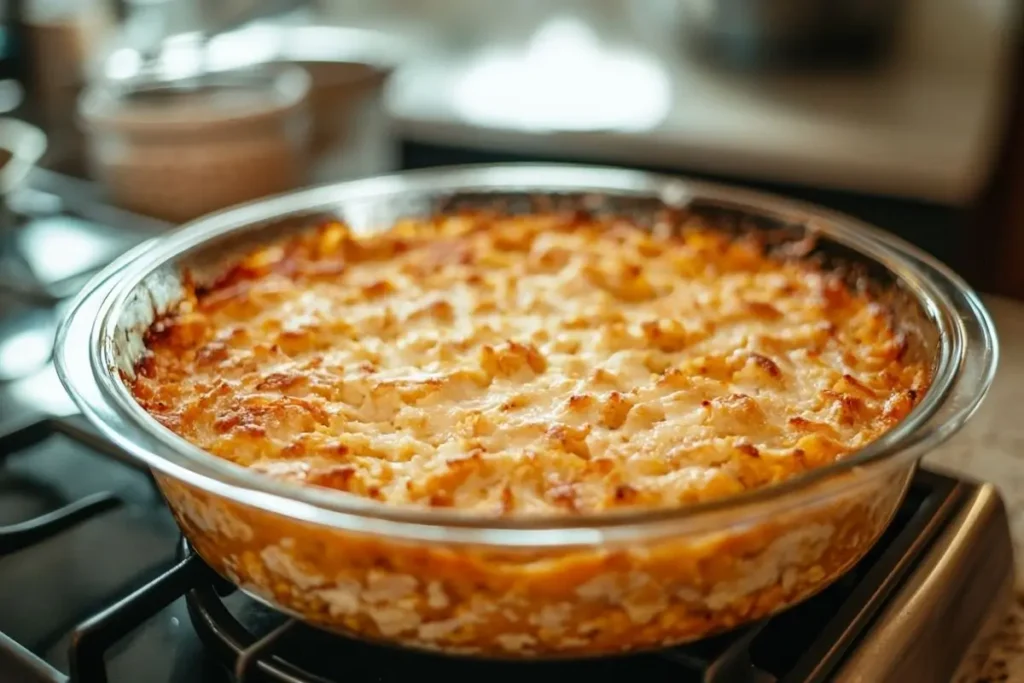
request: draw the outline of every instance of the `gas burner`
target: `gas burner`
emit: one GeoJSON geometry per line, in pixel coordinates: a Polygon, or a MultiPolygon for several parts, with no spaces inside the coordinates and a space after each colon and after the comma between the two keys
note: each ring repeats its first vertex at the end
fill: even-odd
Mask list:
{"type": "Polygon", "coordinates": [[[0,453],[8,454],[0,478],[0,585],[12,585],[4,571],[24,564],[21,581],[30,582],[38,572],[70,577],[60,559],[52,573],[42,560],[41,549],[63,559],[62,542],[92,525],[92,537],[75,539],[77,544],[108,543],[116,558],[92,553],[75,561],[75,575],[89,573],[94,562],[109,563],[99,573],[106,580],[116,566],[121,591],[91,604],[79,626],[42,624],[37,633],[4,615],[17,614],[40,599],[20,589],[0,600],[0,680],[21,683],[95,683],[146,680],[147,666],[161,668],[160,680],[314,683],[348,680],[404,681],[416,673],[460,679],[521,674],[540,682],[574,676],[610,674],[684,683],[805,683],[831,681],[945,680],[1002,618],[1012,587],[1012,552],[1005,512],[994,489],[926,470],[916,473],[904,503],[882,538],[863,561],[816,597],[755,625],[700,642],[656,652],[608,659],[521,663],[449,658],[360,642],[310,627],[275,611],[220,578],[180,540],[147,474],[97,434],[79,417],[33,422],[0,437],[0,453]],[[40,499],[11,517],[4,501],[31,493],[40,499]],[[122,567],[143,548],[151,550],[139,573],[122,567]],[[118,656],[137,650],[127,676],[118,656]],[[155,664],[156,659],[168,658],[174,666],[155,664]],[[53,629],[71,634],[54,640],[53,629]],[[143,529],[137,521],[155,515],[143,529]]]}

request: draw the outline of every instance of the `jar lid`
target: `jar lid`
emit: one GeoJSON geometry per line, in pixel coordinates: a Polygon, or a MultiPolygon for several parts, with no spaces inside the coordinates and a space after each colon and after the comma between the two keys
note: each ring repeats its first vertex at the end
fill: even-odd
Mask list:
{"type": "Polygon", "coordinates": [[[141,74],[131,79],[101,82],[87,88],[79,100],[79,117],[85,129],[114,129],[123,132],[170,134],[203,132],[280,117],[302,105],[310,90],[310,75],[298,66],[263,64],[230,71],[202,72],[184,77],[170,78],[149,74],[141,74]]]}

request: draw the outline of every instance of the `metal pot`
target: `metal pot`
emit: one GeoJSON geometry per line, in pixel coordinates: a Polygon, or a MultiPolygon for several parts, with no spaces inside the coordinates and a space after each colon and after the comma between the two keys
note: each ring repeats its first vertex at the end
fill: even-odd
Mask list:
{"type": "Polygon", "coordinates": [[[206,562],[249,594],[310,623],[345,634],[450,654],[499,657],[596,656],[665,646],[699,638],[771,614],[822,589],[862,557],[889,523],[919,458],[956,431],[972,415],[992,381],[998,352],[993,324],[975,294],[955,274],[911,246],[845,216],[747,191],[628,171],[561,166],[510,165],[428,170],[315,188],[217,213],[125,255],[93,280],[73,303],[58,333],[56,363],[60,377],[82,411],[105,436],[150,467],[185,535],[206,562]],[[241,252],[327,217],[338,217],[358,232],[379,229],[401,218],[446,213],[467,205],[511,212],[530,211],[536,199],[570,210],[609,212],[652,223],[665,212],[682,209],[734,230],[772,231],[782,245],[814,245],[810,256],[850,267],[891,306],[913,353],[931,362],[933,383],[904,421],[856,454],[776,486],[687,508],[594,515],[524,518],[478,517],[450,510],[392,507],[363,497],[272,479],[202,451],[159,424],[134,399],[126,383],[146,350],[143,336],[155,320],[181,300],[185,267],[197,285],[220,276],[241,252]]]}

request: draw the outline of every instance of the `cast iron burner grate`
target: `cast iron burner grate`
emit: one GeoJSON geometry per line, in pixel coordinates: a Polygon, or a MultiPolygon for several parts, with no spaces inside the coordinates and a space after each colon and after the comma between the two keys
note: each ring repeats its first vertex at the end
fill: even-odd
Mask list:
{"type": "MultiPolygon", "coordinates": [[[[703,683],[807,683],[825,681],[853,648],[878,612],[958,506],[965,487],[954,479],[922,470],[914,478],[905,501],[884,536],[861,563],[816,597],[761,623],[697,643],[652,653],[601,660],[519,663],[447,658],[358,642],[311,628],[245,597],[241,608],[229,606],[226,599],[238,590],[218,576],[183,542],[175,565],[145,585],[93,615],[74,629],[69,655],[69,671],[66,675],[0,632],[0,669],[18,683],[103,683],[108,680],[105,659],[113,646],[171,603],[184,596],[191,622],[208,652],[230,672],[236,682],[325,683],[343,681],[405,681],[413,674],[441,675],[463,679],[519,673],[539,682],[586,674],[621,675],[648,680],[703,683]]],[[[0,558],[42,542],[125,502],[115,495],[101,493],[77,501],[29,521],[0,528],[0,558]]],[[[119,460],[124,456],[98,436],[79,418],[35,422],[0,436],[0,458],[57,431],[119,460]]]]}

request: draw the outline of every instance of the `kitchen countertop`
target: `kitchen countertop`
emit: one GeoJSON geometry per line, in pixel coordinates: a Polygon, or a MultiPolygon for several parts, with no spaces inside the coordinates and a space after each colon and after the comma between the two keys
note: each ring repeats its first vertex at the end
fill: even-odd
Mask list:
{"type": "Polygon", "coordinates": [[[1024,303],[986,295],[985,301],[996,322],[1001,346],[1001,358],[995,382],[987,399],[967,426],[947,444],[925,460],[926,463],[962,473],[973,478],[996,483],[1007,506],[1017,559],[1017,594],[1005,623],[997,635],[987,659],[968,669],[958,683],[986,683],[998,681],[1024,681],[1024,422],[1021,418],[1021,411],[1024,406],[1024,303]]]}

